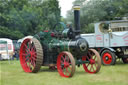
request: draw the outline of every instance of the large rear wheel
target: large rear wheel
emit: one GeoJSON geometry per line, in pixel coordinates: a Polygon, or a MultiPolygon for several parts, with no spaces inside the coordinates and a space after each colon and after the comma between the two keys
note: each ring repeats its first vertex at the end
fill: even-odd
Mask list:
{"type": "Polygon", "coordinates": [[[58,56],[57,61],[57,69],[60,75],[60,76],[65,77],[72,77],[75,71],[75,61],[71,53],[69,52],[63,51],[65,52],[61,52],[58,56]]]}
{"type": "Polygon", "coordinates": [[[35,73],[38,72],[42,64],[43,58],[43,51],[42,47],[40,43],[37,39],[33,38],[28,38],[26,39],[25,39],[21,45],[20,52],[20,62],[22,67],[25,72],[31,72],[35,73]]]}
{"type": "Polygon", "coordinates": [[[99,72],[99,71],[101,67],[101,61],[99,53],[95,50],[93,49],[89,49],[87,55],[82,57],[82,60],[88,63],[84,63],[83,66],[84,70],[89,73],[95,73],[99,72]]]}

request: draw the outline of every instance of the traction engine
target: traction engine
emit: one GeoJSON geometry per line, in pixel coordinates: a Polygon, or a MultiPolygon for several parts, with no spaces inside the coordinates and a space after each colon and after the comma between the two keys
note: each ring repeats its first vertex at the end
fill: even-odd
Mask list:
{"type": "Polygon", "coordinates": [[[75,6],[74,9],[74,15],[75,25],[75,29],[73,30],[71,26],[67,27],[66,25],[61,22],[56,24],[53,30],[49,31],[45,30],[38,33],[32,38],[28,38],[23,41],[21,45],[20,52],[20,60],[21,66],[25,72],[35,73],[38,72],[41,66],[53,66],[57,67],[58,73],[63,77],[72,77],[75,71],[75,67],[77,64],[78,68],[80,65],[83,65],[84,70],[89,73],[95,73],[99,72],[101,65],[101,60],[99,54],[96,50],[92,49],[89,49],[89,46],[87,42],[84,38],[80,37],[80,8],[79,6],[75,6]],[[61,31],[55,30],[55,29],[58,24],[64,27],[63,31],[61,31]]]}

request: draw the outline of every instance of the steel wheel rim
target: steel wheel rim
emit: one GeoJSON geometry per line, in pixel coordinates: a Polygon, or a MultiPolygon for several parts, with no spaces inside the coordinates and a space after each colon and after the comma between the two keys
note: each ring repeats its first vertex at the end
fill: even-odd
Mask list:
{"type": "Polygon", "coordinates": [[[32,72],[34,69],[35,68],[37,55],[35,46],[33,42],[32,43],[31,39],[27,39],[25,40],[24,40],[21,46],[20,51],[20,62],[22,67],[25,72],[32,72]]]}
{"type": "Polygon", "coordinates": [[[57,69],[60,75],[60,76],[64,77],[68,77],[66,78],[71,77],[72,77],[75,71],[75,61],[71,58],[73,58],[73,56],[66,52],[63,52],[58,55],[57,64],[57,69]]]}
{"type": "Polygon", "coordinates": [[[111,64],[112,60],[112,55],[107,52],[103,54],[103,62],[106,64],[111,64]]]}
{"type": "Polygon", "coordinates": [[[95,73],[99,72],[101,66],[101,62],[99,54],[93,49],[90,49],[87,54],[87,55],[82,57],[82,60],[85,61],[89,61],[89,63],[87,63],[83,64],[83,67],[86,72],[91,73],[95,73]]]}

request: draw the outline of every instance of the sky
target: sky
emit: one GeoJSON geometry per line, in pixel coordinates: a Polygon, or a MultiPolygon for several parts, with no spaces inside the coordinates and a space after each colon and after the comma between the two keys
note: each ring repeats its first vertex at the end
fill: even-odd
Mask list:
{"type": "Polygon", "coordinates": [[[76,0],[58,0],[59,2],[59,4],[61,8],[61,16],[66,17],[67,11],[71,9],[73,5],[72,2],[76,0]]]}

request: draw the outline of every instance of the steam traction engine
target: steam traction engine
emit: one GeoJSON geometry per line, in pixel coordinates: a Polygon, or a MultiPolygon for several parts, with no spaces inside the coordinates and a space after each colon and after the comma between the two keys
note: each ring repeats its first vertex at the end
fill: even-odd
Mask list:
{"type": "MultiPolygon", "coordinates": [[[[23,41],[21,45],[20,52],[20,62],[22,67],[25,72],[31,72],[35,73],[38,72],[41,66],[57,66],[57,69],[60,75],[64,77],[72,77],[75,71],[75,65],[79,66],[82,64],[85,71],[89,73],[95,73],[99,72],[101,65],[101,60],[99,55],[97,51],[93,49],[89,49],[89,47],[87,41],[83,38],[80,37],[80,16],[79,18],[80,13],[80,11],[79,13],[80,8],[79,6],[75,6],[74,9],[75,28],[75,30],[74,31],[71,27],[67,27],[62,23],[58,23],[61,24],[64,28],[64,30],[60,32],[56,31],[55,29],[52,31],[42,31],[35,35],[34,38],[28,38],[23,41]]],[[[57,23],[56,25],[58,25],[57,23]]]]}

